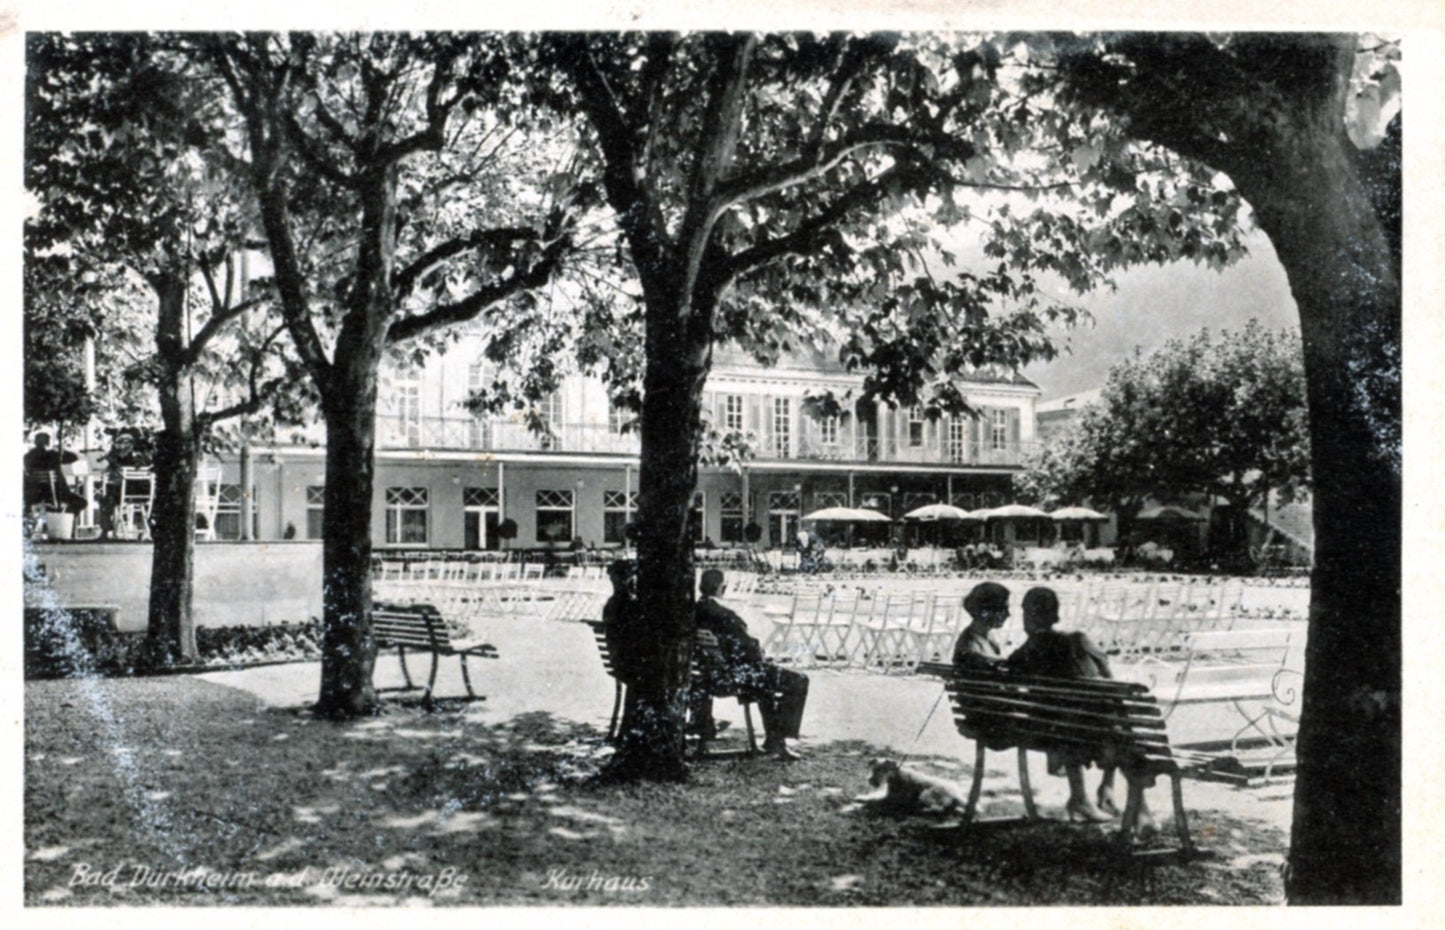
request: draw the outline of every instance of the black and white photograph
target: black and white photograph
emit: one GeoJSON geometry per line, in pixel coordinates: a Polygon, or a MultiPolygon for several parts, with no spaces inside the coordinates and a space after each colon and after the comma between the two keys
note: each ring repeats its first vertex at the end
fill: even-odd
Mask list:
{"type": "MultiPolygon", "coordinates": [[[[1434,893],[1405,829],[1407,773],[1434,759],[1428,660],[1403,633],[1402,604],[1440,624],[1406,588],[1406,538],[1438,549],[1439,518],[1407,516],[1403,477],[1431,470],[1405,461],[1405,330],[1431,308],[1438,267],[1407,275],[1436,244],[1406,229],[1406,165],[1438,187],[1439,150],[1406,146],[1404,73],[1424,139],[1423,74],[1440,75],[1441,36],[1385,14],[1338,27],[1271,19],[1230,28],[1007,19],[1006,9],[897,2],[897,15],[676,18],[654,3],[608,20],[364,22],[210,24],[9,17],[19,328],[9,537],[23,574],[23,660],[12,655],[23,861],[12,866],[25,910],[204,907],[803,908],[802,920],[860,908],[1234,908],[1370,904],[1386,920],[1434,893]]],[[[1430,366],[1412,329],[1411,371],[1430,366]]]]}

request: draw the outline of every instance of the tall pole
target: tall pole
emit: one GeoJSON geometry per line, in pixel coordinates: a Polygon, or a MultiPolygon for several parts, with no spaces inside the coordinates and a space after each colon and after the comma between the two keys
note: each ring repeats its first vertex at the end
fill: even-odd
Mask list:
{"type": "Polygon", "coordinates": [[[242,422],[243,438],[240,454],[241,512],[240,540],[249,541],[254,539],[253,527],[255,502],[252,491],[254,479],[253,453],[245,432],[246,424],[242,422]]]}

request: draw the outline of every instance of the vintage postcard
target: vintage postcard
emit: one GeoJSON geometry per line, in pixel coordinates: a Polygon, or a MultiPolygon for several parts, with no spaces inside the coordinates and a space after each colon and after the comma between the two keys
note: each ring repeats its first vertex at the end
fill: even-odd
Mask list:
{"type": "Polygon", "coordinates": [[[3,19],[15,215],[11,283],[19,300],[10,545],[22,572],[23,642],[9,653],[19,756],[13,906],[37,923],[96,906],[145,921],[172,908],[429,907],[511,922],[579,907],[650,921],[673,907],[813,920],[1011,920],[1014,908],[1060,906],[1086,924],[1139,926],[1163,904],[1173,920],[1280,920],[1280,905],[1365,905],[1361,919],[1395,926],[1430,905],[1435,627],[1424,614],[1438,529],[1425,481],[1433,461],[1440,137],[1441,15],[1423,4],[1195,12],[1177,4],[1089,8],[894,2],[575,7],[196,11],[19,6],[3,19]]]}

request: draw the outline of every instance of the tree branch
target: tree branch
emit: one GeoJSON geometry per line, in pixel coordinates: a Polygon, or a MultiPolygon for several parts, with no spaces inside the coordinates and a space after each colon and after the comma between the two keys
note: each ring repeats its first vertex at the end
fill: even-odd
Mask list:
{"type": "Polygon", "coordinates": [[[936,148],[933,160],[944,159],[965,160],[975,153],[972,145],[964,140],[948,136],[914,134],[902,126],[887,125],[861,128],[833,145],[812,154],[806,153],[793,161],[756,171],[736,178],[720,186],[716,196],[717,206],[722,209],[811,180],[830,170],[858,151],[873,147],[896,147],[914,148],[926,144],[936,148]]]}
{"type": "Polygon", "coordinates": [[[410,136],[380,148],[374,164],[389,166],[398,162],[416,152],[441,149],[445,141],[445,124],[452,108],[460,97],[456,95],[444,102],[441,98],[442,90],[450,79],[450,68],[455,56],[450,56],[436,64],[426,92],[427,126],[410,136]]]}
{"type": "Polygon", "coordinates": [[[510,245],[517,242],[538,239],[537,230],[521,227],[476,230],[468,236],[450,239],[429,249],[403,269],[395,274],[393,285],[398,299],[408,296],[425,273],[441,262],[470,250],[488,247],[510,245]]]}
{"type": "Polygon", "coordinates": [[[853,210],[864,206],[881,196],[890,178],[903,175],[901,169],[895,167],[874,180],[852,188],[819,213],[801,223],[791,233],[759,242],[734,256],[728,263],[723,271],[724,287],[744,274],[789,254],[801,254],[812,250],[826,234],[835,230],[837,225],[853,210]]]}
{"type": "Polygon", "coordinates": [[[551,243],[535,263],[524,271],[517,271],[505,279],[480,288],[461,301],[439,306],[425,313],[400,319],[393,323],[387,332],[387,343],[391,346],[398,345],[436,329],[473,319],[489,306],[525,291],[542,286],[551,278],[570,250],[570,243],[564,238],[551,243]]]}
{"type": "Polygon", "coordinates": [[[664,221],[656,205],[645,196],[639,182],[638,152],[635,147],[634,128],[626,119],[622,107],[595,59],[586,37],[572,36],[566,38],[559,46],[561,65],[573,79],[582,97],[583,108],[598,136],[603,156],[604,169],[603,178],[609,201],[627,235],[637,267],[662,271],[669,264],[665,261],[669,242],[664,221]]]}
{"type": "Polygon", "coordinates": [[[258,385],[257,379],[261,365],[271,345],[286,327],[284,323],[272,331],[258,346],[248,374],[248,395],[246,399],[216,411],[198,413],[195,419],[207,429],[215,423],[238,416],[248,416],[257,412],[265,402],[276,393],[284,382],[282,378],[274,378],[262,385],[258,385]]]}
{"type": "Polygon", "coordinates": [[[185,350],[184,360],[188,364],[194,364],[199,358],[212,338],[229,322],[239,317],[251,309],[264,303],[265,298],[253,298],[229,308],[214,309],[207,321],[195,335],[185,350]]]}
{"type": "Polygon", "coordinates": [[[708,97],[701,125],[700,136],[708,145],[698,153],[689,185],[688,203],[679,232],[679,246],[684,255],[679,306],[689,306],[713,229],[726,204],[714,196],[733,165],[751,59],[757,41],[753,34],[713,37],[716,58],[708,84],[708,97]]]}
{"type": "MultiPolygon", "coordinates": [[[[309,136],[292,114],[287,113],[285,119],[288,136],[297,143],[295,149],[307,163],[325,178],[342,187],[349,189],[356,189],[361,185],[358,176],[341,169],[326,156],[324,146],[309,136]]],[[[317,117],[325,124],[330,115],[318,101],[317,117]]],[[[354,147],[353,143],[343,135],[340,140],[349,147],[354,147]]],[[[337,130],[345,131],[338,122],[337,130]]]]}

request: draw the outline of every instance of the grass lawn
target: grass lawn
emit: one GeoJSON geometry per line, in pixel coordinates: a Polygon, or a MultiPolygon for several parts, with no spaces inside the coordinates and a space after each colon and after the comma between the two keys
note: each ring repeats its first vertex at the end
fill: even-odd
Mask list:
{"type": "MultiPolygon", "coordinates": [[[[1287,843],[1283,833],[1215,811],[1191,809],[1196,837],[1217,855],[1192,863],[1119,861],[1102,829],[1058,821],[959,832],[922,817],[880,816],[856,804],[873,750],[860,743],[827,743],[793,766],[766,759],[718,759],[696,764],[688,785],[597,786],[587,782],[607,753],[596,730],[532,713],[492,726],[464,718],[455,705],[432,712],[393,702],[380,717],[342,725],[316,720],[303,711],[267,709],[245,692],[184,677],[32,682],[26,684],[25,899],[28,904],[240,904],[687,905],[1270,904],[1283,902],[1278,865],[1287,843]]],[[[995,799],[991,813],[1019,808],[1011,799],[995,799]]]]}

